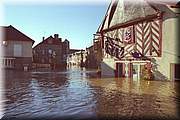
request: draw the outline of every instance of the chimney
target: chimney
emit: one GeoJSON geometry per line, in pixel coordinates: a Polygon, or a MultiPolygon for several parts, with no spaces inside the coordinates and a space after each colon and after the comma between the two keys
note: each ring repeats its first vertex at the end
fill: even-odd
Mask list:
{"type": "Polygon", "coordinates": [[[45,39],[45,37],[42,37],[43,42],[45,39]]]}
{"type": "Polygon", "coordinates": [[[60,42],[62,42],[62,38],[59,38],[60,42]]]}
{"type": "Polygon", "coordinates": [[[54,34],[54,37],[57,41],[59,37],[59,35],[58,34],[54,34]]]}

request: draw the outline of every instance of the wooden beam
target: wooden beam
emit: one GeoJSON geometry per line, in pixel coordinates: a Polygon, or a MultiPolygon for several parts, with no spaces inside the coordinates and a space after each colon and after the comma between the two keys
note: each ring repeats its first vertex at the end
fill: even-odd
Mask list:
{"type": "MultiPolygon", "coordinates": [[[[150,23],[150,32],[151,34],[150,38],[151,36],[150,43],[150,55],[152,55],[152,52],[153,48],[152,50],[153,44],[152,46],[153,42],[152,44],[153,39],[152,35],[153,33],[152,32],[152,28],[153,26],[151,21],[150,23]]],[[[156,30],[155,27],[154,29],[156,30]]]]}
{"type": "Polygon", "coordinates": [[[160,36],[159,43],[159,57],[163,56],[162,55],[162,22],[163,22],[161,18],[159,21],[160,26],[159,31],[160,29],[159,33],[160,31],[159,36],[160,36]]]}
{"type": "Polygon", "coordinates": [[[116,29],[122,28],[136,24],[137,24],[144,21],[152,21],[154,19],[160,17],[156,14],[152,15],[151,15],[144,17],[140,18],[136,18],[136,19],[123,23],[120,23],[113,26],[107,29],[102,30],[103,33],[108,33],[106,32],[112,31],[116,29]]]}

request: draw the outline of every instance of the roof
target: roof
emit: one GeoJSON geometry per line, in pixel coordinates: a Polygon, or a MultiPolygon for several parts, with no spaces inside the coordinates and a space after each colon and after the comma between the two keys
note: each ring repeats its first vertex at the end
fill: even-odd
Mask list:
{"type": "Polygon", "coordinates": [[[93,45],[90,46],[85,49],[87,50],[88,49],[92,49],[93,47],[93,45]]]}
{"type": "Polygon", "coordinates": [[[34,47],[35,48],[43,44],[50,45],[62,45],[62,43],[61,38],[56,39],[51,36],[49,36],[49,37],[45,39],[34,47]]]}
{"type": "Polygon", "coordinates": [[[137,0],[133,1],[129,0],[112,0],[108,8],[104,18],[97,31],[97,33],[108,31],[120,26],[124,26],[129,25],[138,21],[141,21],[147,19],[151,19],[160,17],[160,16],[163,11],[165,6],[170,5],[175,5],[177,8],[179,3],[177,2],[169,2],[161,0],[158,1],[154,0],[137,0]]]}
{"type": "Polygon", "coordinates": [[[104,24],[101,29],[107,29],[112,27],[118,24],[120,24],[128,22],[135,19],[143,18],[147,16],[154,15],[158,12],[152,7],[144,0],[137,0],[132,2],[128,0],[113,0],[110,5],[110,7],[106,14],[106,19],[103,24],[104,24]]]}
{"type": "Polygon", "coordinates": [[[3,26],[2,29],[4,33],[4,39],[8,41],[28,41],[33,43],[36,42],[29,37],[17,29],[11,25],[9,26],[3,26]]]}
{"type": "Polygon", "coordinates": [[[75,53],[76,52],[83,51],[85,50],[77,49],[70,49],[69,52],[69,54],[75,53]]]}
{"type": "Polygon", "coordinates": [[[59,39],[56,39],[51,36],[42,41],[42,43],[47,44],[51,44],[58,45],[62,44],[61,39],[57,38],[59,39]]]}

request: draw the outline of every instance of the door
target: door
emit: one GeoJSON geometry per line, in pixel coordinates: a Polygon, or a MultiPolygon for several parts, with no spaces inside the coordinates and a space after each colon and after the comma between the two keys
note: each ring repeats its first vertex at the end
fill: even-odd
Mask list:
{"type": "Polygon", "coordinates": [[[171,79],[174,80],[180,80],[180,73],[179,75],[180,71],[180,64],[171,64],[171,79]]]}
{"type": "Polygon", "coordinates": [[[175,74],[174,72],[175,76],[175,80],[180,80],[180,73],[179,75],[180,71],[180,64],[175,64],[175,74]]]}
{"type": "Polygon", "coordinates": [[[141,69],[140,64],[133,64],[132,75],[133,73],[133,79],[138,80],[140,79],[140,71],[141,73],[140,67],[141,69]]]}
{"type": "Polygon", "coordinates": [[[116,63],[116,75],[114,76],[119,77],[124,77],[124,63],[116,63]]]}
{"type": "Polygon", "coordinates": [[[133,64],[132,63],[128,63],[128,77],[131,78],[133,77],[133,64]]]}

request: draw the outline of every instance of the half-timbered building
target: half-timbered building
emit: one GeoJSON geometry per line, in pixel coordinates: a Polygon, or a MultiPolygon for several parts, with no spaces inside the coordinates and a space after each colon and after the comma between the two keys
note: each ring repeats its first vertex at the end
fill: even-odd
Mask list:
{"type": "Polygon", "coordinates": [[[101,71],[101,76],[118,77],[124,77],[139,78],[143,77],[149,79],[159,79],[163,80],[168,79],[179,79],[178,71],[180,67],[180,60],[178,50],[179,41],[178,43],[178,33],[179,29],[178,27],[179,11],[179,7],[175,4],[177,3],[158,2],[146,0],[137,0],[133,1],[127,0],[113,0],[110,4],[103,20],[95,36],[99,36],[98,39],[101,43],[102,54],[101,71]]]}

